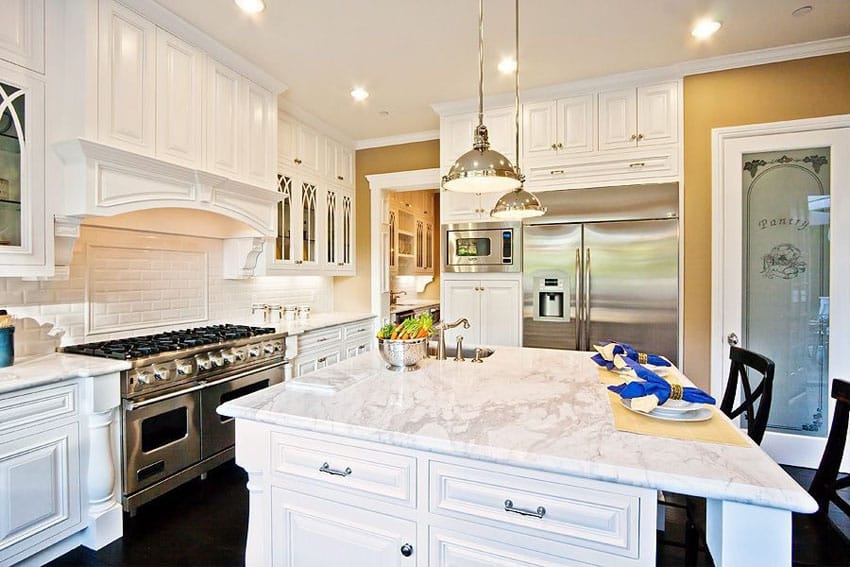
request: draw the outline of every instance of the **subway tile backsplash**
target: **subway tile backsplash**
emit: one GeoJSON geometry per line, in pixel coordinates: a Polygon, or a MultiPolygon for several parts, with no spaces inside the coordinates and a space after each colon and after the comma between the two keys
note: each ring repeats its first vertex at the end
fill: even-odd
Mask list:
{"type": "Polygon", "coordinates": [[[75,248],[69,279],[65,281],[24,281],[19,278],[0,278],[0,306],[16,317],[15,345],[17,357],[21,357],[52,352],[57,346],[142,334],[219,322],[249,321],[251,303],[309,304],[315,314],[333,310],[333,283],[330,277],[306,276],[256,278],[245,280],[225,280],[222,276],[222,241],[216,239],[169,235],[117,229],[83,226],[75,248]]]}

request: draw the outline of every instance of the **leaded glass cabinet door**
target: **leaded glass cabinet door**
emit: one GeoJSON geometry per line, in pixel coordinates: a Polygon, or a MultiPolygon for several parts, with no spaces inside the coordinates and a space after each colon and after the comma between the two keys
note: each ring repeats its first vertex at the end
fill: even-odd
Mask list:
{"type": "Polygon", "coordinates": [[[52,273],[52,266],[46,263],[45,244],[52,236],[45,222],[44,205],[44,87],[41,82],[24,75],[11,67],[0,63],[0,276],[29,275],[40,275],[52,273]]]}
{"type": "Polygon", "coordinates": [[[294,182],[292,176],[288,174],[280,174],[278,178],[278,190],[282,195],[282,200],[278,202],[278,225],[275,246],[275,258],[277,262],[294,263],[296,259],[297,245],[296,238],[298,231],[295,224],[295,210],[296,202],[294,192],[294,182]]]}
{"type": "Polygon", "coordinates": [[[838,219],[850,219],[850,189],[846,164],[850,158],[850,128],[760,135],[729,140],[719,146],[723,153],[722,219],[715,218],[715,234],[714,280],[722,289],[714,316],[723,322],[715,327],[715,340],[724,344],[715,348],[713,392],[721,395],[728,371],[728,345],[733,343],[771,358],[776,366],[773,395],[766,436],[761,445],[780,463],[817,468],[832,418],[830,393],[831,378],[848,376],[838,361],[842,348],[850,338],[850,296],[842,291],[850,288],[850,267],[840,251],[850,249],[850,229],[838,219]]]}
{"type": "Polygon", "coordinates": [[[341,224],[341,237],[340,241],[341,247],[338,264],[341,267],[348,270],[353,270],[354,266],[354,256],[355,252],[354,247],[354,204],[353,193],[346,191],[342,191],[341,224]]]}
{"type": "Polygon", "coordinates": [[[318,232],[318,212],[317,208],[318,198],[318,188],[313,182],[301,181],[302,220],[302,248],[301,261],[296,261],[296,263],[318,263],[318,258],[317,240],[318,232]]]}
{"type": "Polygon", "coordinates": [[[339,216],[337,189],[329,188],[326,193],[326,208],[325,212],[326,218],[326,263],[333,269],[336,267],[340,250],[338,222],[339,216]]]}

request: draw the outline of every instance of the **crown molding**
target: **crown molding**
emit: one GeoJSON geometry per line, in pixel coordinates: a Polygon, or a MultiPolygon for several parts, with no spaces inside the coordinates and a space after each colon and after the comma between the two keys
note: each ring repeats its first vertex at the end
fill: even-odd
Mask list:
{"type": "Polygon", "coordinates": [[[305,109],[300,105],[287,98],[278,98],[278,110],[291,116],[297,120],[314,128],[329,136],[337,141],[349,146],[353,146],[354,142],[350,136],[305,109]]]}
{"type": "MultiPolygon", "coordinates": [[[[834,38],[688,61],[672,65],[564,83],[521,91],[522,102],[534,102],[636,85],[671,80],[677,80],[685,76],[745,67],[834,54],[846,52],[850,52],[850,36],[843,36],[834,38]]],[[[466,99],[434,103],[430,107],[441,116],[472,112],[477,109],[478,101],[474,99],[466,99]]],[[[484,102],[485,109],[491,109],[514,105],[514,93],[503,93],[485,97],[484,102]]]]}
{"type": "Polygon", "coordinates": [[[440,135],[439,129],[429,130],[376,138],[364,139],[355,141],[354,146],[355,150],[359,150],[398,145],[421,142],[435,140],[439,139],[440,135]]]}

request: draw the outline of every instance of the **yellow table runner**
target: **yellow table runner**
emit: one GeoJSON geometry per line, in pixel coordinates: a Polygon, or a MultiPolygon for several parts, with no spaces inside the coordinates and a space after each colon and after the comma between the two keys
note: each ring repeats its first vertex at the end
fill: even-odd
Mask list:
{"type": "MultiPolygon", "coordinates": [[[[613,392],[607,391],[616,429],[620,431],[693,441],[724,444],[745,447],[751,446],[747,436],[727,421],[716,407],[708,406],[715,415],[709,420],[698,422],[680,422],[659,420],[629,410],[622,405],[620,396],[613,392]]],[[[620,384],[624,381],[622,376],[600,367],[599,372],[599,381],[606,385],[620,384]]],[[[663,377],[672,383],[680,382],[672,373],[663,377]]]]}

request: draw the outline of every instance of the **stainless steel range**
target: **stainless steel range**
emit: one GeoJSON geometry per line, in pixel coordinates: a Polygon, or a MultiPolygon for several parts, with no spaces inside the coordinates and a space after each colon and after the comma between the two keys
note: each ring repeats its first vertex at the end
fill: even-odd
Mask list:
{"type": "Polygon", "coordinates": [[[278,333],[272,328],[231,325],[215,325],[139,337],[64,347],[63,352],[128,360],[133,367],[121,374],[122,414],[122,499],[124,510],[134,515],[138,506],[232,458],[234,454],[234,420],[216,414],[216,409],[221,403],[283,381],[285,360],[285,333],[278,333]]]}

